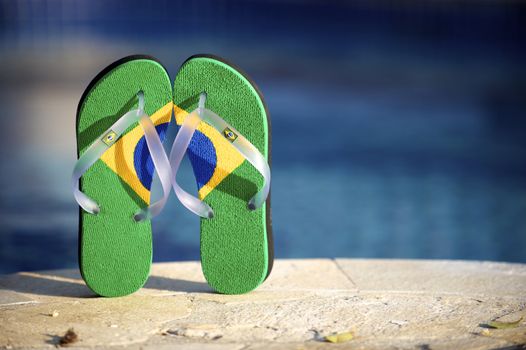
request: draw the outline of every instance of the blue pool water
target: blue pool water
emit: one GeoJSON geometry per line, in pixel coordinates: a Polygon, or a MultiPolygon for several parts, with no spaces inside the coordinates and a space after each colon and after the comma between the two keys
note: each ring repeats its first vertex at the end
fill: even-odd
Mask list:
{"type": "MultiPolygon", "coordinates": [[[[75,110],[84,88],[97,72],[112,61],[129,54],[148,53],[161,59],[173,78],[180,64],[193,53],[209,52],[228,58],[250,73],[266,97],[272,121],[272,212],[276,258],[335,257],[472,259],[526,262],[526,86],[524,6],[512,1],[467,4],[454,2],[396,3],[338,2],[334,1],[282,2],[222,0],[200,3],[161,1],[157,7],[144,7],[142,2],[93,1],[99,5],[90,7],[87,2],[5,2],[0,13],[0,103],[4,117],[0,118],[0,273],[77,266],[78,208],[70,191],[70,173],[75,160],[75,110]],[[155,18],[137,32],[137,22],[155,18]],[[31,16],[35,13],[54,13],[54,16],[31,16]],[[121,15],[117,26],[113,13],[121,15]]],[[[199,219],[188,212],[172,197],[163,213],[154,220],[154,261],[199,259],[199,219]]],[[[187,160],[178,177],[187,190],[197,188],[187,160]]],[[[173,127],[167,132],[172,140],[176,131],[173,127]]]]}
{"type": "MultiPolygon", "coordinates": [[[[272,204],[276,257],[281,258],[318,257],[438,258],[499,260],[525,262],[526,226],[525,148],[522,140],[500,139],[480,115],[480,105],[466,101],[452,101],[443,96],[414,97],[400,94],[396,97],[363,94],[352,90],[321,88],[315,85],[284,86],[274,81],[263,81],[261,87],[266,94],[272,115],[273,165],[272,204]]],[[[32,154],[22,154],[15,158],[3,153],[1,174],[11,173],[0,178],[2,189],[2,227],[0,235],[1,272],[76,266],[78,210],[69,190],[69,172],[74,161],[74,147],[61,159],[34,149],[32,154]]],[[[199,259],[199,220],[183,209],[173,196],[164,212],[154,220],[154,261],[199,259]]],[[[178,177],[187,189],[196,189],[188,161],[178,177]]],[[[168,132],[173,139],[175,128],[168,132]]]]}

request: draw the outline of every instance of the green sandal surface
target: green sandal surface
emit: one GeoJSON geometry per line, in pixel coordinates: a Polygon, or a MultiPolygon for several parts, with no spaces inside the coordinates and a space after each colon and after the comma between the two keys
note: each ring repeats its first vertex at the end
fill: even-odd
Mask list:
{"type": "MultiPolygon", "coordinates": [[[[266,205],[254,211],[247,209],[247,203],[263,184],[263,178],[233,147],[223,135],[205,123],[201,123],[195,133],[189,146],[188,153],[198,185],[199,197],[212,207],[214,214],[213,219],[201,219],[200,251],[203,272],[210,286],[219,292],[227,294],[239,294],[253,290],[263,282],[271,271],[273,260],[272,237],[270,219],[270,197],[266,200],[266,205]]],[[[208,55],[198,55],[190,58],[183,64],[174,82],[174,107],[177,124],[181,125],[186,115],[197,107],[199,93],[207,92],[206,107],[219,115],[246,137],[266,158],[270,162],[270,125],[265,104],[259,91],[246,75],[237,68],[217,57],[208,55]]]]}
{"type": "MultiPolygon", "coordinates": [[[[140,209],[149,205],[153,169],[141,126],[136,123],[125,132],[81,178],[80,189],[100,205],[100,213],[94,216],[80,209],[79,236],[79,262],[81,274],[89,288],[99,295],[111,297],[127,295],[134,292],[143,286],[148,277],[152,260],[152,234],[150,221],[135,222],[133,215],[140,209]]],[[[114,63],[102,71],[89,85],[79,103],[77,114],[77,144],[79,156],[106,130],[124,114],[138,107],[137,92],[143,90],[145,98],[145,110],[156,126],[162,140],[171,117],[172,107],[172,95],[170,79],[164,67],[153,58],[144,56],[130,56],[114,63]]]]}

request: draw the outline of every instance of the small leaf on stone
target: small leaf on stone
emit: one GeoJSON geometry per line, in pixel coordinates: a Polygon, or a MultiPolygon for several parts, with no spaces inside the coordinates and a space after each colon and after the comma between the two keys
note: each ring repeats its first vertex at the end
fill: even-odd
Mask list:
{"type": "Polygon", "coordinates": [[[488,327],[489,326],[492,328],[499,329],[503,329],[516,328],[520,323],[523,319],[523,317],[522,317],[517,320],[512,322],[508,322],[492,321],[488,323],[488,327]]]}
{"type": "Polygon", "coordinates": [[[343,332],[345,333],[341,333],[328,336],[324,337],[325,341],[332,343],[341,343],[349,341],[353,339],[353,334],[350,332],[343,332]]]}

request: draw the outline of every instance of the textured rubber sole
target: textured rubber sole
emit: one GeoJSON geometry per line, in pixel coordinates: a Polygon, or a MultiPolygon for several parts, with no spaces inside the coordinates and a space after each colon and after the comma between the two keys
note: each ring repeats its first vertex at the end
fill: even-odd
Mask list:
{"type": "MultiPolygon", "coordinates": [[[[258,287],[267,277],[272,269],[273,259],[273,249],[270,213],[270,196],[265,206],[254,211],[247,210],[247,202],[263,184],[263,178],[249,163],[242,158],[223,135],[205,123],[201,122],[190,144],[188,153],[198,185],[199,197],[212,207],[215,214],[213,219],[201,219],[200,250],[203,273],[210,286],[220,293],[231,294],[245,293],[258,287]]],[[[174,109],[177,122],[180,126],[188,113],[197,107],[199,94],[203,91],[207,93],[206,107],[216,112],[254,144],[270,163],[270,122],[266,106],[259,90],[251,80],[238,68],[219,57],[210,55],[197,55],[191,57],[183,64],[174,81],[174,109]]]]}
{"type": "MultiPolygon", "coordinates": [[[[101,209],[99,214],[93,215],[80,210],[79,231],[79,266],[83,278],[90,289],[101,296],[113,297],[131,294],[143,286],[148,277],[152,260],[152,234],[150,221],[134,222],[133,215],[140,209],[149,205],[153,166],[140,126],[136,123],[128,129],[81,178],[80,189],[97,202],[101,209]]],[[[165,68],[153,57],[136,55],[124,58],[112,64],[99,73],[88,86],[79,103],[77,114],[77,151],[79,156],[108,128],[126,112],[137,107],[138,103],[136,95],[139,90],[143,90],[145,97],[145,110],[151,117],[162,139],[170,121],[173,107],[171,81],[165,68]]]]}

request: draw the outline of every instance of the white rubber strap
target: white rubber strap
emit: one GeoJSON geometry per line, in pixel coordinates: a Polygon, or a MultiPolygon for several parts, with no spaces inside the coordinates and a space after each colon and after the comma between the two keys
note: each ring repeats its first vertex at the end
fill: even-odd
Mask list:
{"type": "Polygon", "coordinates": [[[157,201],[146,208],[140,210],[133,218],[137,221],[141,221],[152,218],[160,214],[166,203],[170,194],[172,185],[171,186],[172,173],[170,163],[159,136],[153,123],[147,114],[143,113],[139,121],[139,122],[143,129],[146,141],[154,166],[154,168],[160,180],[163,191],[162,197],[157,201]]]}
{"type": "Polygon", "coordinates": [[[213,127],[225,137],[231,141],[232,146],[261,174],[264,179],[263,187],[249,200],[248,205],[249,209],[254,210],[261,207],[268,196],[270,190],[271,176],[270,168],[266,160],[256,147],[251,143],[238,131],[216,114],[208,109],[204,109],[202,115],[205,122],[213,127]]]}
{"type": "Polygon", "coordinates": [[[186,192],[177,184],[176,177],[178,169],[194,133],[200,122],[204,121],[213,127],[226,138],[229,140],[236,150],[260,172],[264,179],[264,186],[248,201],[248,209],[253,210],[261,207],[268,196],[270,189],[271,176],[270,169],[266,160],[256,147],[252,144],[234,128],[215,113],[205,108],[206,94],[202,93],[200,96],[198,108],[189,114],[184,121],[173,145],[171,150],[170,159],[174,176],[172,185],[180,201],[191,211],[204,218],[209,218],[213,217],[213,210],[204,202],[186,192]]]}
{"type": "Polygon", "coordinates": [[[140,124],[144,130],[146,142],[156,170],[163,188],[163,197],[154,204],[135,213],[134,217],[138,222],[158,215],[164,206],[170,193],[172,173],[169,162],[153,123],[149,117],[144,111],[144,95],[141,90],[137,95],[139,99],[139,108],[128,112],[121,117],[94,142],[88,148],[79,158],[74,167],[71,183],[74,196],[78,204],[86,211],[92,214],[98,214],[100,211],[100,207],[95,201],[79,190],[78,183],[83,174],[102,156],[104,152],[116,142],[123,132],[136,122],[140,124]]]}
{"type": "Polygon", "coordinates": [[[173,143],[170,155],[170,162],[172,169],[173,178],[172,179],[172,185],[179,200],[187,209],[203,218],[213,218],[213,210],[204,202],[195,197],[180,187],[176,180],[176,176],[182,160],[197,127],[201,121],[201,119],[195,111],[187,115],[173,143]]]}

